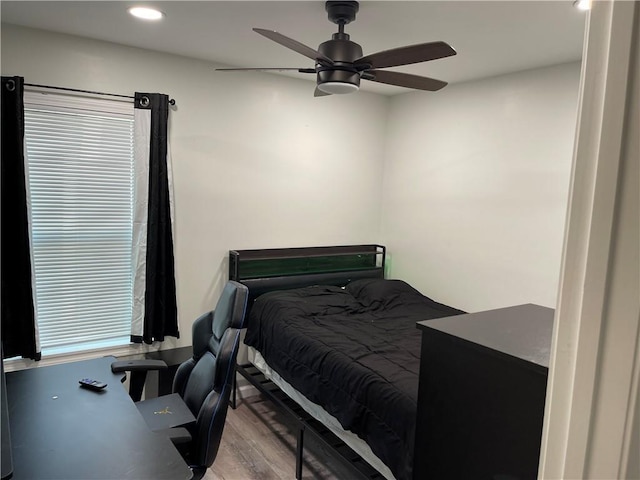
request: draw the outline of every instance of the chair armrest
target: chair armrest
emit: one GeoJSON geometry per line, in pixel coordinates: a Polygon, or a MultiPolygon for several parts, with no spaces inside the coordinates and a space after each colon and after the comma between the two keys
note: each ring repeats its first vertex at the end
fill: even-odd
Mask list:
{"type": "Polygon", "coordinates": [[[111,369],[113,373],[117,373],[129,371],[131,372],[129,389],[129,394],[133,401],[136,402],[140,401],[143,391],[148,371],[157,370],[163,370],[168,368],[167,364],[161,360],[151,360],[146,359],[142,360],[132,360],[116,361],[111,364],[111,369]]]}
{"type": "Polygon", "coordinates": [[[117,373],[127,371],[135,372],[138,371],[163,370],[168,368],[167,364],[161,360],[126,360],[124,361],[116,361],[111,364],[111,369],[113,373],[117,373]]]}
{"type": "Polygon", "coordinates": [[[171,428],[155,431],[158,433],[170,439],[174,445],[178,445],[190,442],[192,441],[192,437],[186,428],[182,427],[175,428],[171,428]]]}

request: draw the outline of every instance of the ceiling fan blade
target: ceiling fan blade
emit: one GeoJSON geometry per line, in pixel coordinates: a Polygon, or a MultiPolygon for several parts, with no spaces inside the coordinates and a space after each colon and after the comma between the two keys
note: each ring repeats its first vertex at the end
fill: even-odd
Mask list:
{"type": "Polygon", "coordinates": [[[315,74],[316,70],[312,68],[294,68],[282,67],[284,68],[276,67],[257,67],[253,68],[218,68],[214,70],[219,71],[297,71],[300,73],[311,73],[315,74]]]}
{"type": "Polygon", "coordinates": [[[451,56],[457,53],[453,48],[446,43],[441,41],[412,45],[383,51],[368,55],[355,60],[355,65],[371,65],[371,68],[384,68],[423,62],[451,56]]]}
{"type": "Polygon", "coordinates": [[[364,79],[381,83],[415,89],[430,91],[436,91],[446,86],[449,83],[439,80],[405,73],[379,70],[369,70],[361,77],[364,79]]]}
{"type": "Polygon", "coordinates": [[[275,31],[257,28],[253,28],[254,31],[282,45],[314,60],[319,63],[327,65],[333,65],[334,61],[325,55],[295,40],[285,36],[275,31]]]}
{"type": "Polygon", "coordinates": [[[328,96],[332,94],[322,91],[317,86],[314,92],[314,97],[328,96]]]}

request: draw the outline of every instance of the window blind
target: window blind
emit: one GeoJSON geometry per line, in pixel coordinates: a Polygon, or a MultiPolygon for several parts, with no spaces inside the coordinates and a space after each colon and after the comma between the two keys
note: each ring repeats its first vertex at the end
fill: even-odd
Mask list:
{"type": "Polygon", "coordinates": [[[133,104],[119,101],[91,98],[79,98],[49,93],[25,92],[25,125],[36,313],[41,345],[44,354],[73,351],[95,346],[124,344],[129,342],[132,308],[132,257],[131,253],[133,206],[133,104]]]}

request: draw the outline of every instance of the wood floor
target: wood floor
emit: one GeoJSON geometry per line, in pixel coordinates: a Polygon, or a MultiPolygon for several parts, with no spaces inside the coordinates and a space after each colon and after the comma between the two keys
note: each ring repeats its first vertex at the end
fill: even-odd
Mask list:
{"type": "MultiPolygon", "coordinates": [[[[274,406],[271,402],[260,395],[238,400],[237,409],[229,409],[221,443],[215,462],[204,477],[205,480],[264,480],[295,479],[296,432],[291,428],[291,421],[274,406]]],[[[343,465],[324,450],[323,446],[318,444],[310,434],[305,437],[303,480],[348,480],[353,477],[343,465]]]]}

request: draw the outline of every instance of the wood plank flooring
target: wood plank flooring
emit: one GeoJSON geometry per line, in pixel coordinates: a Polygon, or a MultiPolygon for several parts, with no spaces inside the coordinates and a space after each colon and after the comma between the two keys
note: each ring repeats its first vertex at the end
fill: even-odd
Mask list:
{"type": "MultiPolygon", "coordinates": [[[[229,409],[221,443],[215,462],[205,475],[204,480],[266,480],[295,479],[296,432],[292,427],[291,420],[283,414],[267,399],[260,394],[242,399],[238,399],[237,409],[229,409]]],[[[353,477],[348,469],[326,451],[310,434],[305,437],[303,480],[348,480],[353,477]]]]}

